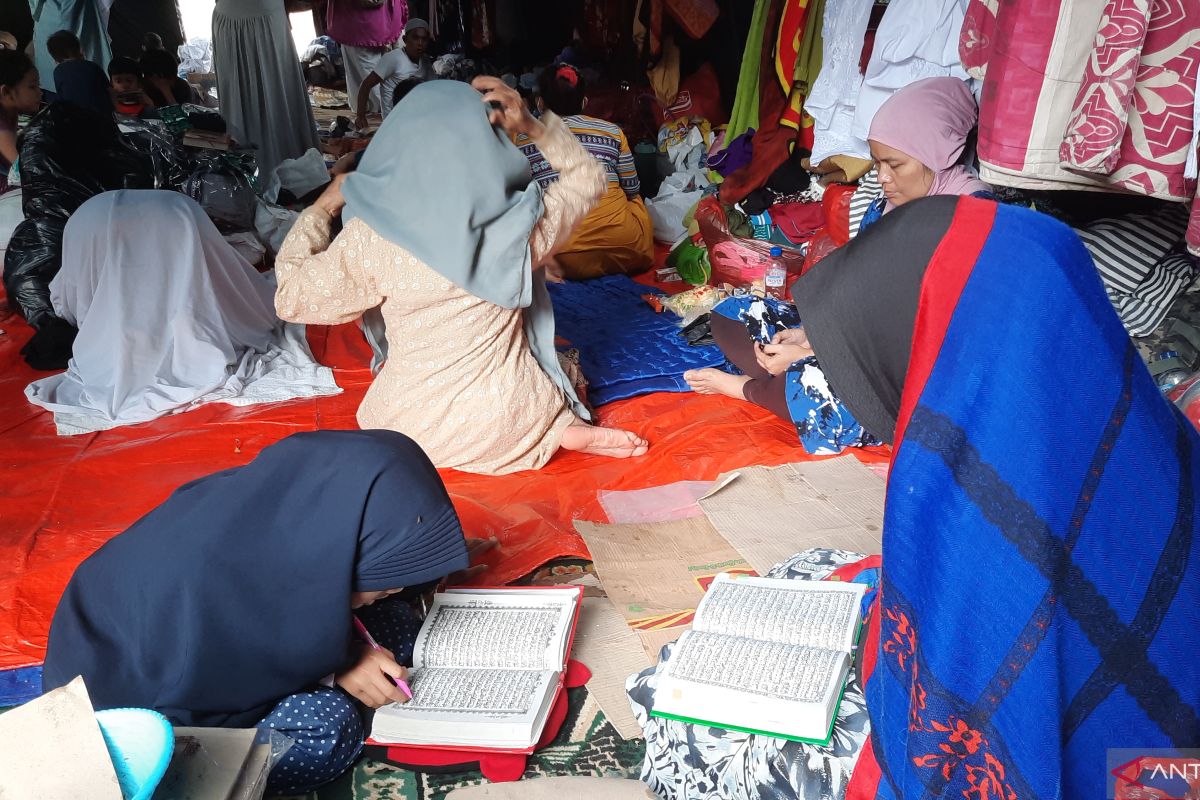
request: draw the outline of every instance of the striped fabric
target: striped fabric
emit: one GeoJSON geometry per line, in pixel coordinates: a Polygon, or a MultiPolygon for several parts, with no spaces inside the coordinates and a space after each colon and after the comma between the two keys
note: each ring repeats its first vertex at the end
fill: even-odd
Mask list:
{"type": "Polygon", "coordinates": [[[1195,278],[1195,262],[1180,245],[1188,222],[1187,208],[1181,204],[1171,204],[1164,210],[1154,213],[1139,213],[1117,218],[1099,220],[1077,231],[1091,255],[1113,305],[1131,336],[1148,336],[1162,322],[1175,298],[1195,278]]]}
{"type": "MultiPolygon", "coordinates": [[[[588,152],[605,167],[610,185],[619,185],[631,200],[640,194],[640,184],[631,152],[624,134],[619,126],[594,117],[578,115],[565,117],[564,122],[588,152]]],[[[516,143],[530,163],[533,178],[544,188],[558,180],[558,173],[532,142],[522,135],[517,138],[516,143]]]]}
{"type": "Polygon", "coordinates": [[[858,186],[851,198],[849,208],[849,234],[852,239],[858,235],[861,223],[869,208],[874,201],[882,196],[882,189],[878,179],[877,169],[873,168],[859,180],[858,186]]]}

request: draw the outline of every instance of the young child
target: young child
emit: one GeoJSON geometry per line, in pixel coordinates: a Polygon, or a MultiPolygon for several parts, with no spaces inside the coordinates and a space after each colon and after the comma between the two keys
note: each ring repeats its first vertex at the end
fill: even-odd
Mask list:
{"type": "Polygon", "coordinates": [[[2,49],[0,53],[0,195],[8,189],[7,177],[11,167],[17,161],[18,153],[16,143],[18,117],[22,114],[32,114],[38,111],[42,97],[38,71],[29,57],[23,53],[15,50],[2,49]]]}
{"type": "Polygon", "coordinates": [[[49,36],[46,47],[57,65],[54,71],[55,92],[59,99],[93,110],[99,114],[111,117],[113,109],[108,77],[101,67],[85,59],[79,39],[71,31],[61,30],[49,36]]]}
{"type": "Polygon", "coordinates": [[[192,90],[189,84],[178,76],[178,63],[172,55],[164,50],[148,50],[142,55],[139,65],[145,91],[156,106],[160,107],[193,102],[192,90]]]}
{"type": "Polygon", "coordinates": [[[117,112],[121,114],[138,117],[147,111],[155,109],[155,105],[142,87],[138,63],[130,58],[119,56],[110,61],[108,71],[117,112]]]}

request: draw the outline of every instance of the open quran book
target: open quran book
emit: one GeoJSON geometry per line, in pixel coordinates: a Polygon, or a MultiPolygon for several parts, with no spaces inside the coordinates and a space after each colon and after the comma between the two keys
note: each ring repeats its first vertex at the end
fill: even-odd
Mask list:
{"type": "Polygon", "coordinates": [[[850,583],[734,577],[723,573],[716,578],[698,607],[692,629],[682,635],[660,677],[652,715],[719,727],[805,741],[828,742],[850,666],[851,654],[860,627],[861,601],[867,587],[850,583]]]}
{"type": "Polygon", "coordinates": [[[414,696],[407,704],[391,704],[375,711],[370,742],[460,748],[530,749],[538,742],[551,707],[561,690],[569,649],[580,608],[582,589],[570,588],[492,589],[450,589],[436,595],[416,641],[409,681],[414,696]]]}

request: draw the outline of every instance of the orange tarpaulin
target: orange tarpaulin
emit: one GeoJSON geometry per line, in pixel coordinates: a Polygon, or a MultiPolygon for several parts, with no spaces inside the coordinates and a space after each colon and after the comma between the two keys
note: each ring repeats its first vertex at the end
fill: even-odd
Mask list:
{"type": "MultiPolygon", "coordinates": [[[[31,331],[17,316],[0,317],[0,461],[3,465],[3,488],[0,492],[0,671],[41,663],[52,613],[76,564],[192,478],[248,462],[264,447],[296,431],[356,428],[354,413],[370,380],[368,350],[355,325],[309,329],[314,355],[335,369],[342,395],[241,408],[215,403],[153,422],[74,437],[56,437],[51,415],[25,401],[24,386],[40,376],[23,363],[18,353],[31,331]]],[[[615,403],[600,410],[602,422],[632,429],[651,441],[650,454],[637,460],[617,461],[570,453],[557,455],[543,470],[493,478],[445,470],[442,474],[469,535],[496,535],[502,544],[481,580],[491,583],[509,582],[557,556],[587,556],[587,551],[571,520],[607,521],[596,497],[599,489],[639,489],[684,480],[711,480],[723,471],[751,464],[774,465],[805,458],[793,428],[750,404],[713,397],[661,393],[615,403]]],[[[883,460],[883,452],[859,453],[864,460],[883,460]]]]}

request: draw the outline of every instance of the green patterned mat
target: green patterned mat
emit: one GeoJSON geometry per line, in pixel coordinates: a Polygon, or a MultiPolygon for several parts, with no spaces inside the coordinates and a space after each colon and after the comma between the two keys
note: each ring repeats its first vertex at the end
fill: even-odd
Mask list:
{"type": "MultiPolygon", "coordinates": [[[[552,744],[530,756],[524,778],[560,776],[638,777],[645,750],[644,740],[623,741],[584,687],[568,691],[569,711],[561,730],[552,744]]],[[[481,773],[473,771],[449,775],[416,773],[398,768],[385,762],[362,760],[347,775],[312,794],[304,796],[304,800],[441,800],[454,789],[486,782],[481,773]]]]}

